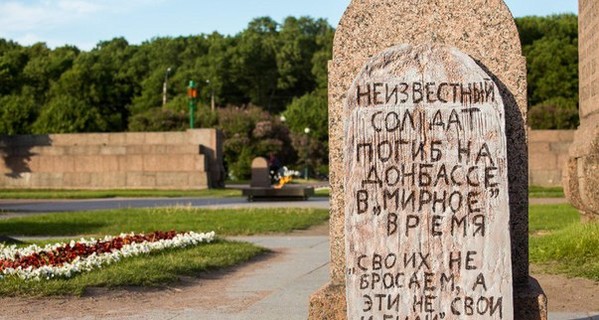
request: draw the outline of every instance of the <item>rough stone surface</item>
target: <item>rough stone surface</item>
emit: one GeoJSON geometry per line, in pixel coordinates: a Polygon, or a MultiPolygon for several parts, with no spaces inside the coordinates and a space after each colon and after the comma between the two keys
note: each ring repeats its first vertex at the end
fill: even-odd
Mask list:
{"type": "Polygon", "coordinates": [[[310,297],[309,319],[330,320],[345,319],[347,312],[346,295],[345,286],[336,286],[328,284],[310,297]]]}
{"type": "Polygon", "coordinates": [[[599,164],[599,104],[596,99],[599,94],[599,74],[597,66],[599,58],[599,36],[596,31],[599,20],[599,2],[592,0],[579,0],[579,65],[580,71],[579,75],[580,117],[581,124],[575,135],[575,139],[570,149],[570,157],[567,165],[564,169],[563,182],[566,195],[573,205],[579,209],[588,219],[597,218],[599,214],[599,164]]]}
{"type": "Polygon", "coordinates": [[[507,157],[503,100],[490,76],[468,56],[456,49],[442,45],[396,45],[376,55],[366,64],[349,90],[344,110],[346,122],[345,168],[345,221],[348,311],[348,319],[400,317],[414,318],[429,315],[453,319],[464,313],[465,296],[487,305],[476,310],[477,319],[513,319],[512,286],[507,169],[507,157]],[[377,301],[382,293],[385,303],[377,308],[377,301]],[[414,308],[422,299],[427,299],[422,308],[414,308]]]}
{"type": "Polygon", "coordinates": [[[46,135],[0,136],[0,188],[63,189],[199,189],[210,187],[221,187],[224,183],[224,169],[222,163],[222,138],[219,132],[213,129],[199,129],[182,132],[158,132],[83,134],[56,134],[46,135]]]}
{"type": "Polygon", "coordinates": [[[253,159],[251,166],[251,181],[250,186],[254,188],[270,188],[271,186],[269,171],[268,162],[265,158],[261,157],[256,157],[258,158],[253,159]]]}
{"type": "Polygon", "coordinates": [[[529,158],[529,186],[555,187],[562,186],[562,177],[564,168],[567,166],[569,155],[569,149],[574,139],[574,134],[575,130],[529,130],[529,148],[528,152],[529,158]]]}
{"type": "MultiPolygon", "coordinates": [[[[343,152],[344,140],[344,125],[343,103],[346,99],[346,94],[361,68],[369,58],[387,48],[400,44],[437,43],[455,47],[475,59],[492,77],[499,87],[505,105],[506,117],[506,133],[508,144],[508,169],[513,278],[516,285],[527,288],[529,280],[528,259],[528,200],[527,196],[528,182],[527,140],[525,127],[526,119],[526,63],[522,55],[517,29],[509,9],[502,0],[472,0],[466,5],[460,0],[427,1],[415,0],[353,0],[347,9],[337,29],[334,42],[333,59],[329,64],[329,101],[331,212],[331,277],[333,286],[342,286],[345,281],[344,214],[344,177],[345,173],[343,152]]],[[[516,299],[520,289],[515,288],[516,299]]]]}

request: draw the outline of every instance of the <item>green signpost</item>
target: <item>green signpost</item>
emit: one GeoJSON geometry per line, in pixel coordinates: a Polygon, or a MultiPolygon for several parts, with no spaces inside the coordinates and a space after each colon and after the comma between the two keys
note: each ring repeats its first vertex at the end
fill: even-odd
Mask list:
{"type": "Polygon", "coordinates": [[[192,80],[190,80],[188,88],[189,107],[190,123],[190,129],[194,129],[194,115],[196,108],[197,92],[196,83],[192,80]]]}

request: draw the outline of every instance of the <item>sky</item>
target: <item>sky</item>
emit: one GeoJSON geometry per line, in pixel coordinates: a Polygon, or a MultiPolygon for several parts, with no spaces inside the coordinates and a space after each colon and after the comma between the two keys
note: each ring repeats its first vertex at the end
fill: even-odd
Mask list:
{"type": "MultiPolygon", "coordinates": [[[[44,42],[51,48],[66,45],[74,45],[84,50],[91,50],[98,42],[122,36],[132,44],[139,44],[154,37],[167,36],[172,37],[194,35],[216,31],[222,34],[234,35],[243,30],[252,19],[261,16],[268,16],[281,23],[286,16],[308,16],[327,19],[332,26],[336,27],[350,0],[0,0],[0,38],[10,39],[24,45],[30,45],[37,42],[44,42]]],[[[578,13],[578,0],[504,0],[515,17],[531,15],[546,15],[560,13],[578,13]]]]}

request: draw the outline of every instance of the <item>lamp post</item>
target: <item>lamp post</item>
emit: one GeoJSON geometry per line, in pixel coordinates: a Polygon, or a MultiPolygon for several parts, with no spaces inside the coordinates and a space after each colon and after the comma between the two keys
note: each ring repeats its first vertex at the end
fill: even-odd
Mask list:
{"type": "Polygon", "coordinates": [[[168,77],[173,68],[170,67],[166,69],[165,76],[163,84],[163,107],[166,105],[167,101],[167,89],[168,77]]]}
{"type": "Polygon", "coordinates": [[[211,111],[214,112],[215,110],[215,103],[214,90],[212,85],[211,84],[210,80],[206,80],[206,82],[210,88],[211,92],[211,111]]]}
{"type": "Polygon", "coordinates": [[[309,138],[310,128],[308,127],[307,126],[304,130],[304,131],[306,135],[306,143],[305,148],[306,154],[305,163],[305,167],[304,176],[307,181],[309,179],[308,168],[309,149],[309,138]]]}
{"type": "Polygon", "coordinates": [[[190,121],[190,129],[194,129],[194,114],[196,106],[197,92],[196,84],[192,79],[189,83],[188,90],[189,107],[190,121]]]}

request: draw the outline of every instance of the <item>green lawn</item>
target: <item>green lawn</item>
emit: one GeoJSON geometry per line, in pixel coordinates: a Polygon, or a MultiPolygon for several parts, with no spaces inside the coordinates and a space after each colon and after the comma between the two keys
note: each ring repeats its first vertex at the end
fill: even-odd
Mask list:
{"type": "Polygon", "coordinates": [[[580,223],[578,212],[569,205],[537,205],[530,208],[530,228],[531,232],[530,243],[530,258],[531,262],[541,267],[541,269],[549,273],[563,273],[573,276],[583,277],[599,281],[599,222],[584,224],[580,223]]]}
{"type": "MultiPolygon", "coordinates": [[[[159,209],[131,209],[85,212],[63,213],[0,220],[0,235],[41,236],[55,236],[64,237],[65,241],[86,236],[118,235],[122,232],[147,232],[161,230],[193,231],[200,232],[215,231],[217,236],[285,233],[323,223],[328,219],[328,210],[306,209],[233,209],[211,210],[188,208],[161,208],[159,209]]],[[[218,240],[210,244],[204,244],[191,248],[170,250],[124,260],[116,264],[91,272],[78,275],[70,279],[55,279],[43,281],[25,281],[11,277],[0,280],[0,296],[28,296],[81,295],[89,287],[160,286],[176,283],[181,276],[201,276],[201,272],[225,268],[245,262],[268,251],[251,244],[218,240]]],[[[40,244],[61,242],[57,240],[34,241],[40,244]]]]}
{"type": "Polygon", "coordinates": [[[173,208],[131,209],[63,213],[14,218],[0,221],[0,235],[31,236],[52,236],[113,235],[125,232],[150,232],[160,230],[194,231],[199,232],[215,231],[218,236],[235,235],[245,235],[288,232],[298,229],[305,229],[313,225],[321,224],[328,219],[328,209],[223,209],[213,210],[179,207],[173,208]]]}
{"type": "Polygon", "coordinates": [[[565,195],[562,187],[548,187],[530,186],[529,189],[529,197],[532,198],[563,198],[565,195]]]}

